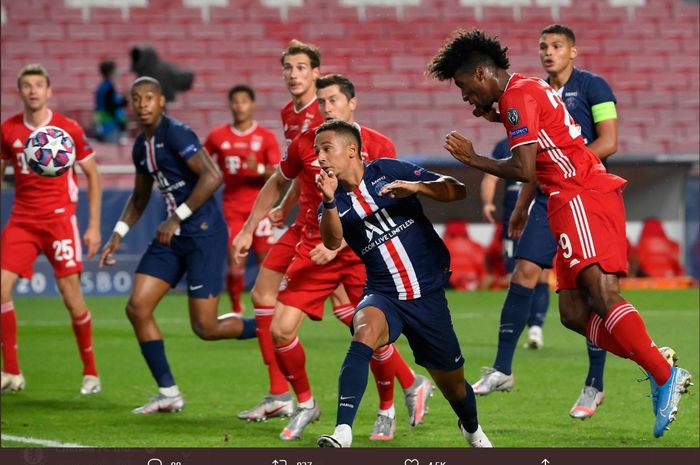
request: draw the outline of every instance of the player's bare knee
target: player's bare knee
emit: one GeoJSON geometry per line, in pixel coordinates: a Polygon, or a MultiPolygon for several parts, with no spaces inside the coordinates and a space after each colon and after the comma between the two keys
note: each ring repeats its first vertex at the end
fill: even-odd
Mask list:
{"type": "Polygon", "coordinates": [[[438,383],[438,387],[445,398],[450,402],[456,402],[461,400],[466,397],[466,389],[464,385],[464,380],[457,379],[449,382],[438,383]]]}
{"type": "Polygon", "coordinates": [[[560,309],[560,320],[563,326],[569,329],[580,333],[585,330],[587,323],[581,316],[575,312],[564,310],[566,309],[560,309]]]}
{"type": "Polygon", "coordinates": [[[296,337],[296,333],[292,330],[287,330],[287,329],[273,323],[270,328],[270,332],[272,337],[273,342],[276,346],[280,346],[288,344],[296,337]]]}
{"type": "Polygon", "coordinates": [[[368,346],[374,349],[377,347],[378,343],[379,335],[375,328],[370,325],[364,324],[354,329],[353,340],[359,342],[368,346]]]}
{"type": "Polygon", "coordinates": [[[265,289],[261,289],[257,284],[252,288],[251,293],[251,298],[255,305],[268,306],[274,306],[276,301],[276,295],[272,294],[265,289]]]}
{"type": "Polygon", "coordinates": [[[149,314],[147,310],[142,306],[138,305],[134,299],[129,299],[125,308],[125,312],[130,322],[134,324],[141,321],[145,320],[149,314]]]}
{"type": "Polygon", "coordinates": [[[191,327],[193,331],[200,339],[209,341],[210,340],[214,340],[216,339],[213,328],[198,321],[192,322],[191,327]]]}
{"type": "Polygon", "coordinates": [[[537,265],[526,260],[518,260],[515,268],[511,277],[511,282],[527,288],[534,288],[538,282],[542,269],[537,265]]]}

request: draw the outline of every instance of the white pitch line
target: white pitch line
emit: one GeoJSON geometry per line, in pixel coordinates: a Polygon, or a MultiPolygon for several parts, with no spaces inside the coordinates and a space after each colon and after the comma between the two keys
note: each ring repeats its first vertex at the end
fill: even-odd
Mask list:
{"type": "Polygon", "coordinates": [[[33,444],[46,447],[61,448],[85,448],[90,446],[71,443],[64,443],[57,441],[18,436],[11,435],[5,434],[0,434],[0,440],[5,441],[10,441],[28,444],[33,444]]]}

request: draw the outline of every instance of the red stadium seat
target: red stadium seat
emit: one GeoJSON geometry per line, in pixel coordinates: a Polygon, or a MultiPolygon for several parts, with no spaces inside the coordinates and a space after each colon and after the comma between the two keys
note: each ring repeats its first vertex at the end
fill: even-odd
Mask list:
{"type": "Polygon", "coordinates": [[[443,240],[449,251],[451,256],[451,261],[452,275],[449,282],[455,289],[464,290],[476,290],[481,288],[484,279],[486,275],[486,271],[484,255],[484,250],[482,246],[470,239],[466,221],[462,220],[451,220],[447,222],[443,240]]]}
{"type": "Polygon", "coordinates": [[[637,247],[637,253],[639,264],[639,271],[643,276],[652,277],[670,277],[681,276],[685,273],[680,262],[680,247],[676,242],[668,238],[664,230],[662,222],[655,218],[650,218],[645,220],[637,247]]]}

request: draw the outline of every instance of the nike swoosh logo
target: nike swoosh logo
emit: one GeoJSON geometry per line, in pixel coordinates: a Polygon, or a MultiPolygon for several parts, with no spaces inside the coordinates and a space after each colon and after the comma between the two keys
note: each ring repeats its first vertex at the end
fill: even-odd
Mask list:
{"type": "Polygon", "coordinates": [[[342,217],[349,212],[352,208],[348,208],[348,209],[344,211],[341,213],[339,213],[339,217],[342,217]]]}
{"type": "Polygon", "coordinates": [[[341,394],[340,399],[341,400],[345,400],[354,398],[356,396],[342,396],[341,394]]]}
{"type": "Polygon", "coordinates": [[[455,361],[455,363],[459,361],[462,357],[461,353],[460,355],[456,357],[454,361],[455,361]]]}
{"type": "Polygon", "coordinates": [[[193,290],[191,291],[197,290],[203,287],[203,285],[199,285],[195,286],[189,286],[189,290],[193,290]]]}

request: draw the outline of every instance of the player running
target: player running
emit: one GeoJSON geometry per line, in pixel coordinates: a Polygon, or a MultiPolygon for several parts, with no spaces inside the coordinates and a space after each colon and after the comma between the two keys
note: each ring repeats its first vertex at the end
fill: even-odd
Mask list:
{"type": "MultiPolygon", "coordinates": [[[[251,214],[242,231],[234,241],[235,253],[243,260],[247,253],[252,236],[253,227],[269,210],[281,194],[288,180],[299,178],[300,182],[300,212],[297,222],[302,228],[302,233],[293,258],[285,272],[278,296],[271,328],[277,362],[294,389],[299,405],[290,422],[280,435],[281,440],[298,439],[308,424],[318,419],[321,410],[312,395],[305,364],[305,352],[296,334],[306,316],[314,320],[322,320],[324,302],[341,283],[348,295],[345,312],[334,311],[334,315],[349,326],[356,305],[361,295],[365,277],[364,268],[356,255],[349,249],[330,251],[321,244],[316,211],[320,196],[315,186],[316,176],[320,170],[313,146],[316,129],[310,129],[299,136],[292,142],[276,173],[269,179],[259,194],[251,214]]],[[[393,440],[396,425],[393,401],[393,379],[396,375],[403,386],[409,413],[409,425],[414,426],[421,422],[433,386],[426,378],[414,374],[394,346],[387,346],[376,352],[371,361],[379,392],[380,408],[370,440],[393,440]]],[[[326,119],[336,119],[354,123],[354,111],[357,103],[353,83],[341,75],[328,75],[316,81],[320,109],[326,119]]],[[[364,159],[374,159],[382,156],[395,157],[395,149],[392,142],[385,136],[363,126],[361,132],[365,146],[364,159]]]]}
{"type": "Polygon", "coordinates": [[[364,139],[355,125],[340,121],[329,121],[317,129],[314,145],[321,169],[317,183],[323,199],[320,227],[323,244],[331,250],[339,250],[346,242],[366,266],[367,280],[363,295],[352,321],[353,339],[340,372],[336,427],[333,434],[320,436],[318,443],[319,447],[350,447],[352,443],[352,425],[367,384],[367,367],[374,351],[393,342],[403,333],[407,338],[417,362],[427,369],[457,415],[459,429],[472,447],[493,447],[478,423],[475,394],[463,374],[464,359],[453,327],[444,291],[450,274],[450,256],[444,244],[423,212],[417,193],[444,202],[460,200],[466,196],[466,187],[452,177],[439,175],[407,162],[382,158],[364,166],[362,154],[364,139]]]}

